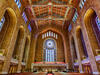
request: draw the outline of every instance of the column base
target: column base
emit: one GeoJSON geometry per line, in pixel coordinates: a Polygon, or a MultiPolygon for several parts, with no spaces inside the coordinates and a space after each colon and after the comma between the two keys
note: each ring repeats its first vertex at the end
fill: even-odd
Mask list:
{"type": "Polygon", "coordinates": [[[85,73],[82,71],[80,71],[80,73],[85,73]]]}
{"type": "Polygon", "coordinates": [[[100,72],[93,72],[93,74],[98,75],[96,74],[100,74],[100,72]]]}
{"type": "Polygon", "coordinates": [[[17,71],[17,73],[21,73],[21,71],[17,71]]]}
{"type": "Polygon", "coordinates": [[[0,74],[8,74],[8,72],[0,72],[0,74]]]}

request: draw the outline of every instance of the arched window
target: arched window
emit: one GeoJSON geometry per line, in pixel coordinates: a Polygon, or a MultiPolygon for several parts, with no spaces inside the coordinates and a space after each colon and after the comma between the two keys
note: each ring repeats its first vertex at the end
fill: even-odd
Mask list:
{"type": "Polygon", "coordinates": [[[58,35],[54,32],[50,31],[46,31],[48,32],[42,34],[42,39],[49,37],[54,37],[56,40],[58,37],[58,35]]]}
{"type": "Polygon", "coordinates": [[[49,37],[51,33],[51,32],[50,30],[49,33],[49,37]]]}
{"type": "Polygon", "coordinates": [[[3,17],[0,22],[0,32],[5,21],[5,17],[3,17]]]}
{"type": "Polygon", "coordinates": [[[47,33],[47,38],[48,36],[48,31],[47,33]]]}
{"type": "Polygon", "coordinates": [[[78,15],[77,11],[76,11],[72,20],[74,23],[75,23],[78,17],[78,15]]]}
{"type": "Polygon", "coordinates": [[[68,28],[69,33],[70,32],[72,28],[72,27],[71,23],[68,28]]]}
{"type": "Polygon", "coordinates": [[[81,9],[82,9],[86,1],[87,0],[81,0],[79,6],[81,9]]]}
{"type": "Polygon", "coordinates": [[[52,39],[48,38],[50,39],[45,40],[44,43],[44,61],[47,62],[55,62],[56,60],[56,42],[52,39]]]}
{"type": "Polygon", "coordinates": [[[56,33],[56,38],[57,40],[58,36],[56,33]]]}
{"type": "Polygon", "coordinates": [[[42,34],[42,39],[44,39],[44,34],[42,34]]]}
{"type": "Polygon", "coordinates": [[[31,32],[32,29],[30,23],[28,26],[29,31],[31,32]]]}
{"type": "Polygon", "coordinates": [[[54,36],[55,39],[55,32],[53,36],[54,36]]]}
{"type": "Polygon", "coordinates": [[[22,16],[25,22],[26,24],[28,20],[26,15],[24,11],[22,15],[22,16]]]}
{"type": "Polygon", "coordinates": [[[46,32],[45,34],[45,39],[46,37],[46,32]]]}
{"type": "Polygon", "coordinates": [[[100,18],[99,20],[98,15],[95,20],[96,20],[96,23],[98,27],[98,28],[100,32],[100,18]]]}
{"type": "Polygon", "coordinates": [[[15,0],[16,3],[19,9],[21,6],[20,0],[15,0]]]}

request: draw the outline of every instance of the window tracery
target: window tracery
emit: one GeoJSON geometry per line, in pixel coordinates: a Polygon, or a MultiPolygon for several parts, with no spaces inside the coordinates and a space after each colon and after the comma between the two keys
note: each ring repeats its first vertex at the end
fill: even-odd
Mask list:
{"type": "Polygon", "coordinates": [[[45,41],[44,52],[44,61],[47,62],[55,62],[56,60],[56,44],[54,40],[52,39],[48,39],[45,41]]]}

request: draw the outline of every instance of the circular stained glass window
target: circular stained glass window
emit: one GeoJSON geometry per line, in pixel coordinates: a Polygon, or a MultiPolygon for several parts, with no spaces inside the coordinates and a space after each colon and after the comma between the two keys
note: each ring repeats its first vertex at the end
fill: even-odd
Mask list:
{"type": "Polygon", "coordinates": [[[46,40],[46,47],[49,48],[54,48],[55,45],[54,40],[50,39],[46,40]]]}

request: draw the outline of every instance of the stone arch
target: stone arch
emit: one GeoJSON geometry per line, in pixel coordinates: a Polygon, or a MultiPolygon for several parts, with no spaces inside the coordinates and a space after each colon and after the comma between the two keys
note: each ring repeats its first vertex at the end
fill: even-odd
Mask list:
{"type": "Polygon", "coordinates": [[[7,54],[8,48],[12,40],[12,36],[14,35],[14,30],[16,29],[16,25],[17,21],[16,15],[13,9],[11,8],[7,8],[5,11],[5,12],[3,16],[5,17],[5,21],[1,30],[0,35],[0,48],[4,56],[7,54]]]}
{"type": "Polygon", "coordinates": [[[19,58],[20,52],[22,47],[20,47],[23,43],[24,35],[24,31],[25,33],[24,28],[23,26],[19,26],[21,27],[19,28],[17,36],[16,41],[14,48],[13,55],[12,56],[13,58],[18,60],[19,58]]]}
{"type": "Polygon", "coordinates": [[[100,49],[100,36],[96,33],[99,33],[100,35],[100,32],[97,32],[97,30],[96,26],[97,26],[95,21],[94,21],[97,15],[94,9],[91,8],[87,10],[84,16],[84,22],[87,33],[91,46],[96,57],[96,54],[97,56],[96,50],[100,49]]]}
{"type": "Polygon", "coordinates": [[[76,30],[76,35],[75,33],[76,37],[78,46],[79,52],[82,52],[80,53],[81,57],[82,60],[88,57],[86,46],[84,40],[82,31],[79,25],[78,27],[77,25],[76,30]]]}
{"type": "MultiPolygon", "coordinates": [[[[42,34],[46,33],[46,32],[51,31],[51,32],[55,32],[58,35],[58,38],[56,39],[52,37],[48,37],[41,40],[41,42],[38,43],[38,41],[37,41],[37,44],[41,44],[40,47],[37,47],[37,46],[39,46],[39,45],[36,45],[36,48],[38,49],[38,48],[41,48],[42,49],[42,51],[41,51],[43,53],[42,51],[43,51],[43,47],[42,44],[45,39],[47,39],[47,38],[52,38],[56,40],[58,40],[61,37],[62,42],[63,41],[61,45],[63,48],[62,50],[64,50],[64,51],[59,50],[60,49],[60,47],[59,48],[57,48],[57,52],[59,53],[58,50],[65,55],[62,56],[57,56],[57,61],[62,61],[62,62],[65,62],[65,61],[67,58],[66,59],[59,59],[61,57],[62,58],[62,57],[64,58],[68,56],[63,53],[66,53],[66,49],[64,48],[66,45],[64,46],[65,43],[64,43],[65,41],[63,41],[65,37],[63,36],[63,32],[59,31],[57,28],[49,27],[49,28],[43,28],[43,29],[40,29],[40,31],[38,32],[37,38],[38,38],[39,41],[42,38],[42,34]]],[[[60,43],[58,43],[58,41],[56,41],[57,42],[57,45],[60,45],[60,43]]],[[[39,58],[37,56],[39,55],[35,55],[37,57],[37,59],[39,58]]],[[[42,59],[41,61],[45,59],[41,58],[42,59]]],[[[38,50],[36,51],[36,54],[38,50]]],[[[37,60],[34,60],[37,61],[37,60]]],[[[69,60],[67,61],[68,62],[69,60]]],[[[43,55],[42,56],[43,57],[43,55]]],[[[61,42],[61,41],[60,41],[61,42]]],[[[58,47],[58,46],[57,47],[58,47]]],[[[40,50],[40,49],[39,49],[40,50]]]]}
{"type": "MultiPolygon", "coordinates": [[[[65,36],[64,36],[62,31],[60,31],[56,28],[48,27],[50,28],[45,28],[39,32],[37,37],[41,37],[39,36],[42,35],[44,33],[48,32],[49,31],[54,32],[58,35],[58,39],[56,39],[52,37],[48,37],[44,39],[43,39],[42,43],[45,39],[52,38],[56,41],[57,44],[56,43],[57,47],[56,45],[57,54],[58,52],[59,54],[58,49],[60,52],[59,48],[57,48],[58,47],[60,47],[58,45],[60,44],[57,40],[61,37],[61,40],[64,42],[60,45],[64,46],[63,47],[64,52],[63,50],[64,54],[64,58],[67,57],[66,52],[67,49],[65,49],[65,45],[66,47],[65,43],[66,44],[64,40],[65,40],[65,36]]],[[[66,60],[68,58],[64,59],[64,61],[62,58],[63,61],[62,62],[68,61],[67,62],[70,60],[66,60]]],[[[59,57],[57,55],[57,61],[59,61],[59,57]]],[[[59,41],[60,41],[60,40],[59,39],[59,41]]]]}

